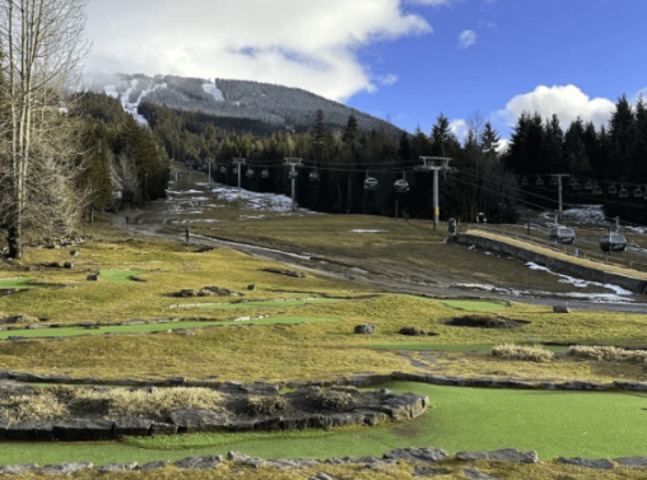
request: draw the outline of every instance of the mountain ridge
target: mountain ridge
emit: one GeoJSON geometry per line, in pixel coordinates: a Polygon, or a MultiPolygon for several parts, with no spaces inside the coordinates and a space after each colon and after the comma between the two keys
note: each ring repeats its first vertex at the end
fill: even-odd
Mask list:
{"type": "Polygon", "coordinates": [[[94,76],[84,89],[121,99],[124,110],[128,111],[141,123],[147,123],[137,111],[140,104],[147,102],[185,111],[199,111],[217,118],[249,120],[262,123],[278,130],[307,131],[313,127],[318,109],[323,111],[325,127],[343,130],[346,126],[350,115],[355,116],[359,129],[366,132],[381,131],[393,136],[400,136],[404,131],[386,121],[303,89],[247,80],[217,79],[211,80],[194,77],[184,77],[172,75],[115,74],[94,76]]]}

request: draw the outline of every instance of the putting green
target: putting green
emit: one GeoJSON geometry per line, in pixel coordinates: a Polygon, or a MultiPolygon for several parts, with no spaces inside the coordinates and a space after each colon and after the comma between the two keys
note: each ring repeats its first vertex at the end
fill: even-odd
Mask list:
{"type": "Polygon", "coordinates": [[[49,288],[60,288],[60,285],[34,283],[34,278],[28,278],[19,277],[15,278],[11,278],[5,279],[0,280],[0,289],[26,289],[49,288]]]}
{"type": "Polygon", "coordinates": [[[142,463],[162,459],[173,460],[189,456],[223,453],[234,450],[265,458],[323,458],[335,456],[379,455],[391,449],[409,447],[438,447],[450,451],[484,451],[512,447],[522,450],[536,450],[543,461],[560,456],[594,458],[609,458],[644,455],[644,433],[647,428],[647,395],[634,393],[578,392],[490,389],[438,386],[405,382],[393,382],[385,386],[397,391],[410,391],[430,396],[430,407],[427,413],[414,421],[368,428],[364,427],[326,431],[319,430],[269,433],[207,434],[131,438],[122,443],[0,443],[3,464],[91,461],[97,464],[134,461],[142,463]]]}
{"type": "Polygon", "coordinates": [[[140,270],[115,270],[101,270],[100,273],[101,278],[113,282],[128,282],[133,281],[132,277],[135,276],[140,275],[147,272],[140,270]]]}
{"type": "Polygon", "coordinates": [[[488,300],[453,299],[449,300],[442,299],[440,302],[450,307],[462,310],[482,312],[498,312],[506,309],[510,306],[505,302],[503,302],[488,300]]]}
{"type": "Polygon", "coordinates": [[[10,337],[40,338],[53,337],[67,337],[85,335],[120,334],[132,334],[207,327],[222,326],[265,325],[336,322],[339,318],[288,316],[286,317],[272,317],[256,319],[225,321],[182,321],[133,325],[124,325],[104,326],[96,328],[72,327],[8,330],[0,331],[0,339],[6,339],[10,337]]]}

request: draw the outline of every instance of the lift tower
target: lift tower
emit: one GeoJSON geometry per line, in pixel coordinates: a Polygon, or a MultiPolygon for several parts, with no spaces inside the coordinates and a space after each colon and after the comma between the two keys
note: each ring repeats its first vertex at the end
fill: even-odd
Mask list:
{"type": "Polygon", "coordinates": [[[423,165],[416,167],[414,170],[426,172],[433,171],[433,202],[434,224],[434,231],[437,227],[439,222],[439,196],[438,173],[439,171],[448,172],[453,172],[456,170],[449,167],[449,163],[452,159],[448,157],[424,156],[420,156],[419,158],[423,163],[423,165]]]}

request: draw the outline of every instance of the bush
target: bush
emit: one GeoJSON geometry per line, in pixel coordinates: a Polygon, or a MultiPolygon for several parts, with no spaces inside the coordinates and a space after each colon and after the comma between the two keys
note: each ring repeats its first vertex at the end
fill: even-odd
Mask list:
{"type": "Polygon", "coordinates": [[[629,350],[611,346],[571,346],[567,351],[567,355],[587,359],[593,359],[598,361],[617,362],[647,363],[647,350],[629,350]]]}
{"type": "Polygon", "coordinates": [[[493,356],[506,359],[527,361],[540,362],[548,362],[553,361],[554,353],[539,346],[521,346],[513,344],[504,344],[495,346],[492,351],[493,356]]]}

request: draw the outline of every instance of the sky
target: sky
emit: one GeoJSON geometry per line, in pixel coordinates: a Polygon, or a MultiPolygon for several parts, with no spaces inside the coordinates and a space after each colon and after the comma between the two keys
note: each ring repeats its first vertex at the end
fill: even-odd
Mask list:
{"type": "Polygon", "coordinates": [[[556,113],[564,130],[578,116],[585,122],[591,121],[598,127],[607,123],[618,99],[624,95],[633,103],[647,90],[647,0],[88,0],[86,34],[93,46],[84,63],[85,73],[122,73],[169,74],[213,80],[217,78],[251,80],[301,88],[384,119],[412,133],[419,129],[428,135],[440,114],[448,118],[457,136],[462,139],[466,128],[489,120],[502,138],[508,139],[521,112],[539,113],[545,119],[556,113]]]}

